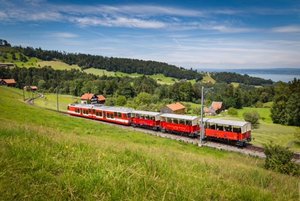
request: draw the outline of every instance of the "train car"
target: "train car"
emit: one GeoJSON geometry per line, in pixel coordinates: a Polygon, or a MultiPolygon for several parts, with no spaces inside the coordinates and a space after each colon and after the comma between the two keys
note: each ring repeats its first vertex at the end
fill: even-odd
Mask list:
{"type": "Polygon", "coordinates": [[[199,133],[200,128],[198,124],[199,118],[200,117],[194,116],[183,115],[173,114],[169,114],[165,113],[160,115],[160,127],[162,132],[167,132],[185,135],[192,137],[197,137],[199,133]]]}
{"type": "Polygon", "coordinates": [[[104,121],[120,124],[125,125],[131,125],[131,115],[132,109],[123,107],[119,107],[101,106],[96,106],[92,109],[94,109],[94,119],[104,121]]]}
{"type": "Polygon", "coordinates": [[[87,104],[70,104],[68,107],[68,114],[75,116],[78,116],[88,118],[93,118],[92,109],[93,109],[93,105],[87,104]]]}
{"type": "Polygon", "coordinates": [[[131,114],[131,125],[135,127],[135,126],[147,128],[150,128],[154,130],[158,130],[160,126],[160,113],[156,112],[144,111],[137,110],[133,110],[131,114]]]}
{"type": "Polygon", "coordinates": [[[235,142],[237,146],[245,146],[246,142],[250,142],[251,140],[251,123],[242,121],[233,121],[229,120],[219,119],[215,118],[217,119],[209,119],[205,121],[205,137],[208,139],[216,139],[235,142]]]}
{"type": "Polygon", "coordinates": [[[130,125],[131,123],[131,113],[132,109],[128,108],[120,107],[111,107],[99,105],[83,104],[72,104],[68,106],[68,114],[92,119],[110,122],[120,124],[126,125],[130,125]]]}

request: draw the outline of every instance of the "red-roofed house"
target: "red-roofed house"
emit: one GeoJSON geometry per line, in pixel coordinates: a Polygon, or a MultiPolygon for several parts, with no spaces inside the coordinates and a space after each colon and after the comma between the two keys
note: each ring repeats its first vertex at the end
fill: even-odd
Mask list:
{"type": "Polygon", "coordinates": [[[221,112],[223,108],[223,106],[222,102],[219,102],[213,101],[210,107],[209,108],[205,107],[204,110],[205,115],[209,115],[210,116],[215,115],[221,112]]]}
{"type": "Polygon", "coordinates": [[[90,104],[88,103],[95,104],[104,104],[105,102],[105,97],[102,95],[98,95],[90,93],[86,93],[82,95],[81,98],[81,103],[86,104],[90,104]]]}
{"type": "Polygon", "coordinates": [[[37,91],[38,89],[38,87],[36,86],[24,86],[24,90],[29,91],[37,91]]]}
{"type": "Polygon", "coordinates": [[[11,86],[15,86],[16,82],[14,79],[0,79],[0,84],[2,85],[11,86]]]}
{"type": "Polygon", "coordinates": [[[185,114],[185,106],[180,103],[181,102],[177,102],[175,103],[169,104],[162,108],[161,111],[162,113],[166,113],[181,114],[185,114]]]}

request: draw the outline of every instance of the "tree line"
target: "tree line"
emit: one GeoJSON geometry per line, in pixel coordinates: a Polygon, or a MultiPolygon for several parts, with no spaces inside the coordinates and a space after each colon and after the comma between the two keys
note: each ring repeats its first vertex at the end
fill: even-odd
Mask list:
{"type": "Polygon", "coordinates": [[[222,101],[226,109],[232,107],[237,108],[241,108],[245,106],[262,105],[260,104],[272,101],[275,93],[273,86],[267,86],[258,88],[246,85],[242,85],[235,87],[231,84],[224,83],[208,84],[204,84],[200,82],[192,83],[189,81],[181,81],[177,82],[172,85],[160,85],[153,79],[147,76],[143,76],[135,78],[129,77],[118,77],[98,76],[77,70],[55,70],[49,67],[45,67],[41,68],[15,68],[11,69],[7,68],[3,68],[0,73],[0,78],[14,78],[17,82],[17,87],[21,88],[27,85],[35,85],[46,92],[56,92],[58,87],[61,93],[68,94],[76,96],[80,96],[84,93],[90,92],[97,94],[102,94],[113,97],[123,96],[128,100],[136,97],[141,93],[145,93],[150,94],[153,100],[167,102],[178,101],[200,103],[201,95],[201,87],[205,86],[206,89],[210,89],[205,96],[206,104],[208,105],[213,101],[222,101]]]}
{"type": "Polygon", "coordinates": [[[294,80],[288,83],[280,82],[276,83],[275,86],[275,93],[273,106],[271,112],[271,116],[274,123],[276,123],[288,125],[300,126],[300,80],[295,78],[294,80]]]}
{"type": "Polygon", "coordinates": [[[269,79],[270,80],[268,80],[261,78],[256,77],[252,77],[248,75],[247,74],[243,75],[237,73],[227,72],[214,72],[216,73],[211,73],[212,78],[216,80],[218,82],[222,82],[229,83],[233,82],[242,83],[248,85],[269,85],[273,84],[273,81],[269,79]]]}
{"type": "Polygon", "coordinates": [[[29,57],[36,57],[42,60],[50,61],[51,60],[57,59],[71,65],[76,64],[83,69],[94,67],[95,68],[103,69],[114,72],[118,71],[126,73],[138,73],[147,75],[160,74],[160,73],[168,77],[172,77],[180,79],[186,79],[190,80],[192,79],[201,80],[203,76],[195,70],[191,69],[186,69],[182,67],[179,67],[162,62],[151,61],[147,61],[135,59],[121,58],[111,57],[107,57],[96,55],[85,54],[79,53],[69,53],[51,50],[42,50],[41,48],[23,47],[19,46],[14,48],[16,48],[18,52],[20,52],[29,57]]]}

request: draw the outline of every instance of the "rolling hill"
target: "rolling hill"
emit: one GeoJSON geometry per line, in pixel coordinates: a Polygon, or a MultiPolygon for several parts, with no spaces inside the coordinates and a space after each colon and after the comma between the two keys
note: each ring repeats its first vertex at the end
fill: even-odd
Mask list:
{"type": "Polygon", "coordinates": [[[0,200],[56,200],[60,199],[85,200],[298,200],[298,178],[268,171],[263,168],[263,160],[238,154],[215,150],[208,148],[201,148],[191,145],[147,135],[92,121],[68,116],[28,105],[22,102],[22,94],[17,90],[12,88],[0,87],[0,141],[1,145],[0,180],[0,200]]]}

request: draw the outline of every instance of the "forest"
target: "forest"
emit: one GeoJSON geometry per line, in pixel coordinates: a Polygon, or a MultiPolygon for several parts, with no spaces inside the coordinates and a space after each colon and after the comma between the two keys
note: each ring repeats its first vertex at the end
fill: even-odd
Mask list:
{"type": "Polygon", "coordinates": [[[40,48],[36,48],[28,47],[24,48],[19,46],[20,47],[15,47],[18,51],[29,57],[35,57],[44,60],[48,61],[56,59],[60,60],[70,65],[75,64],[79,66],[83,69],[93,67],[115,72],[118,71],[126,73],[138,73],[148,75],[158,74],[160,73],[166,76],[181,79],[186,79],[190,80],[192,79],[201,80],[203,75],[192,69],[187,70],[187,69],[181,67],[179,68],[173,65],[161,62],[151,61],[146,61],[135,59],[121,58],[107,57],[95,55],[76,53],[69,53],[50,50],[43,50],[40,48]]]}
{"type": "Polygon", "coordinates": [[[50,92],[55,92],[59,88],[59,93],[68,94],[76,96],[80,96],[84,93],[89,92],[97,94],[103,94],[111,98],[111,105],[118,101],[131,106],[136,107],[140,106],[145,109],[157,109],[153,105],[163,104],[176,101],[199,103],[201,98],[201,86],[204,86],[207,90],[205,97],[207,106],[213,101],[223,101],[225,108],[241,108],[247,106],[253,106],[272,101],[275,94],[275,89],[273,85],[261,87],[256,87],[242,84],[235,86],[226,83],[206,84],[199,82],[193,83],[183,80],[172,85],[160,85],[152,78],[145,76],[135,78],[129,77],[118,77],[98,76],[90,74],[77,70],[55,70],[49,67],[43,68],[3,68],[0,73],[0,77],[5,78],[14,78],[17,82],[17,87],[21,88],[27,85],[37,85],[41,91],[50,92]],[[132,102],[135,98],[141,96],[146,99],[144,105],[142,100],[140,103],[132,102]]]}
{"type": "MultiPolygon", "coordinates": [[[[16,46],[12,47],[10,43],[0,38],[0,53],[3,58],[7,58],[7,53],[11,53],[13,61],[17,59],[17,52],[19,56],[19,61],[23,62],[27,62],[28,58],[32,58],[34,57],[45,61],[60,60],[70,65],[77,64],[81,69],[94,68],[103,69],[114,72],[133,73],[137,73],[147,75],[163,74],[164,76],[176,78],[182,80],[193,80],[200,81],[203,77],[203,73],[199,72],[195,69],[187,69],[161,62],[151,61],[147,61],[135,59],[107,57],[95,55],[76,53],[69,53],[52,50],[44,50],[40,48],[26,47],[16,46]]],[[[267,80],[260,78],[235,73],[223,72],[212,73],[212,78],[219,82],[229,83],[234,82],[241,83],[247,85],[259,86],[264,85],[269,85],[273,83],[271,80],[267,80]]]]}

